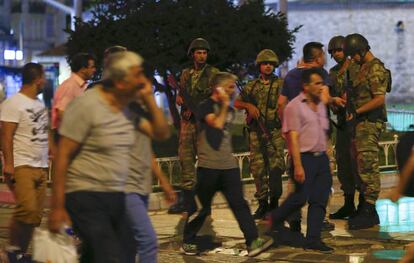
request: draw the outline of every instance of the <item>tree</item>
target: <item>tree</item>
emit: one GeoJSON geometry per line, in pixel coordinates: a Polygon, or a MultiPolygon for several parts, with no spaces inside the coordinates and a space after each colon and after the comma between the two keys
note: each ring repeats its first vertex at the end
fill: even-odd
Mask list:
{"type": "MultiPolygon", "coordinates": [[[[124,45],[130,50],[138,52],[145,58],[152,73],[156,72],[165,78],[169,73],[177,77],[184,67],[190,65],[191,61],[187,56],[187,49],[192,39],[202,37],[208,40],[211,46],[211,51],[209,55],[209,63],[214,65],[223,70],[229,70],[244,78],[247,69],[252,68],[256,54],[264,48],[269,48],[275,51],[282,62],[290,58],[293,51],[294,35],[299,28],[291,30],[287,29],[287,19],[280,13],[276,14],[265,8],[263,1],[250,2],[239,7],[226,0],[98,0],[93,11],[93,19],[87,22],[77,21],[75,31],[69,31],[70,36],[67,43],[68,59],[78,52],[91,52],[98,56],[98,66],[103,62],[100,56],[106,48],[113,45],[124,45]]],[[[175,100],[175,91],[169,87],[156,83],[158,88],[166,93],[170,103],[170,109],[174,116],[175,100]]]]}

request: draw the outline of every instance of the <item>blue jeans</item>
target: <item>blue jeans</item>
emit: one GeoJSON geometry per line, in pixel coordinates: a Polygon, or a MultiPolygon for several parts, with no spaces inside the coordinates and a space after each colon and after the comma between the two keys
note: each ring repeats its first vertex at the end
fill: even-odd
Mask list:
{"type": "Polygon", "coordinates": [[[128,235],[127,239],[128,241],[126,246],[127,250],[127,262],[134,263],[136,254],[139,254],[139,262],[148,263],[157,263],[157,256],[158,248],[157,237],[147,212],[148,204],[148,195],[142,195],[135,193],[128,193],[126,196],[126,221],[127,219],[126,227],[129,227],[128,235]]]}

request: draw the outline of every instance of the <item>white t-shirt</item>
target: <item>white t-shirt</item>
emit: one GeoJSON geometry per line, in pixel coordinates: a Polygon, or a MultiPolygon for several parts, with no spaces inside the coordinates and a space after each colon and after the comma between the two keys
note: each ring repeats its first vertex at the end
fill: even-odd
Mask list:
{"type": "Polygon", "coordinates": [[[20,93],[18,93],[8,99],[2,104],[1,121],[17,123],[17,128],[14,135],[13,142],[14,167],[24,165],[28,165],[32,167],[48,167],[48,116],[47,109],[41,101],[37,99],[32,99],[20,93]]]}

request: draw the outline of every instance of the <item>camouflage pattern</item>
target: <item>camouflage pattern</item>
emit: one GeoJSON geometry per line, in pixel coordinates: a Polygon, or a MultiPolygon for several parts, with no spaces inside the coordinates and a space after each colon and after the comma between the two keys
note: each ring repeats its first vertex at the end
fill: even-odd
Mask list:
{"type": "Polygon", "coordinates": [[[249,139],[250,157],[250,173],[253,174],[256,186],[256,192],[255,197],[259,200],[267,199],[269,195],[269,176],[265,165],[263,156],[265,153],[268,157],[270,166],[269,169],[271,171],[277,168],[283,173],[285,169],[284,151],[285,147],[285,142],[282,137],[279,119],[277,113],[277,101],[283,85],[283,81],[275,77],[272,82],[272,87],[270,93],[269,92],[270,83],[265,85],[261,79],[254,80],[247,83],[243,90],[243,96],[239,95],[238,100],[248,102],[253,104],[252,101],[246,101],[242,98],[253,98],[256,107],[259,109],[266,121],[265,124],[272,136],[271,143],[267,143],[264,147],[261,144],[262,140],[258,136],[257,127],[250,125],[249,139]],[[267,149],[264,153],[262,149],[267,149]]]}
{"type": "Polygon", "coordinates": [[[185,190],[191,190],[195,184],[195,163],[197,151],[196,150],[197,132],[195,118],[193,113],[188,107],[184,106],[190,104],[194,107],[197,107],[198,103],[207,98],[210,94],[210,90],[208,83],[212,76],[219,71],[218,69],[209,65],[205,65],[202,70],[198,71],[194,70],[194,68],[187,68],[183,70],[180,79],[180,95],[186,91],[187,96],[183,96],[184,104],[181,109],[181,116],[182,116],[180,133],[179,138],[179,147],[178,151],[181,168],[181,188],[185,190]]]}
{"type": "MultiPolygon", "coordinates": [[[[362,181],[362,190],[365,194],[366,201],[373,205],[378,198],[380,190],[379,156],[379,141],[381,134],[385,129],[386,112],[385,106],[357,117],[358,123],[355,130],[355,145],[357,154],[358,172],[362,181]]],[[[389,82],[388,72],[377,58],[373,60],[363,64],[353,84],[354,105],[357,109],[371,100],[374,95],[385,95],[387,91],[389,82]]]]}
{"type": "Polygon", "coordinates": [[[260,51],[256,58],[256,62],[255,60],[256,65],[258,65],[261,63],[265,62],[269,62],[274,63],[275,66],[279,65],[279,59],[276,54],[272,50],[268,49],[263,49],[265,50],[260,51]]]}
{"type": "MultiPolygon", "coordinates": [[[[344,192],[344,194],[354,195],[355,191],[360,189],[361,180],[360,180],[357,169],[356,156],[354,146],[352,142],[353,138],[346,125],[346,118],[345,109],[336,110],[338,128],[336,129],[335,156],[337,167],[337,175],[341,184],[341,188],[344,192]]],[[[329,70],[332,85],[331,90],[331,96],[342,96],[345,94],[346,74],[342,63],[339,63],[329,70]]],[[[359,67],[356,63],[351,62],[346,69],[350,72],[350,79],[353,83],[358,73],[359,67]]]]}

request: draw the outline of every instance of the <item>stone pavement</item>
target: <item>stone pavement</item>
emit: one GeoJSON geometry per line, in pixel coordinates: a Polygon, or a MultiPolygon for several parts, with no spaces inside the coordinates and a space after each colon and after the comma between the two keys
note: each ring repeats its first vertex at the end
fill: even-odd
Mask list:
{"type": "MultiPolygon", "coordinates": [[[[275,237],[277,242],[271,249],[254,259],[239,255],[244,249],[244,240],[236,222],[231,212],[224,204],[221,196],[217,194],[211,217],[201,230],[199,241],[204,251],[201,256],[193,257],[182,255],[179,250],[181,243],[181,236],[184,220],[183,215],[168,215],[165,210],[150,211],[152,221],[158,235],[160,248],[159,262],[163,263],[172,262],[176,263],[183,262],[192,262],[196,263],[207,262],[336,262],[358,263],[363,262],[395,262],[403,255],[405,245],[414,239],[414,235],[408,232],[399,232],[391,233],[383,232],[378,228],[360,231],[347,231],[345,221],[335,220],[336,230],[324,234],[324,241],[335,248],[335,253],[330,255],[304,251],[299,245],[303,237],[299,235],[294,235],[287,230],[280,231],[275,237]]],[[[12,213],[12,204],[3,204],[0,208],[0,247],[6,245],[8,221],[12,213]]],[[[385,197],[391,192],[390,187],[396,184],[395,176],[390,174],[382,174],[382,189],[381,196],[385,197]]],[[[337,181],[334,186],[336,190],[331,202],[330,208],[334,212],[342,203],[341,192],[337,190],[338,186],[337,181]]],[[[258,226],[261,233],[266,231],[266,222],[258,222],[258,226]]],[[[251,199],[249,186],[245,186],[247,190],[246,199],[251,199]]],[[[161,196],[154,195],[151,200],[159,200],[161,196]]],[[[302,232],[306,232],[306,225],[303,221],[302,232]]],[[[257,207],[252,201],[252,210],[257,207]]],[[[307,209],[303,209],[304,217],[307,209]]]]}

